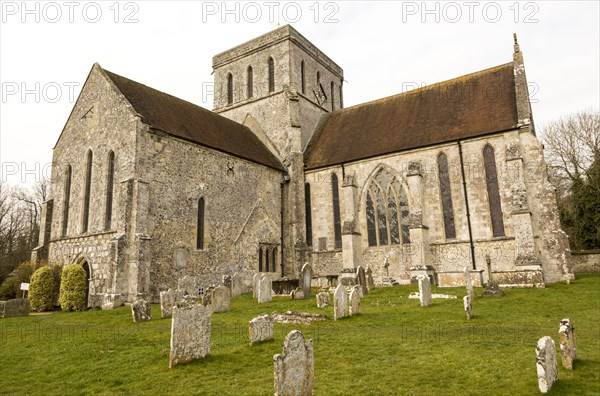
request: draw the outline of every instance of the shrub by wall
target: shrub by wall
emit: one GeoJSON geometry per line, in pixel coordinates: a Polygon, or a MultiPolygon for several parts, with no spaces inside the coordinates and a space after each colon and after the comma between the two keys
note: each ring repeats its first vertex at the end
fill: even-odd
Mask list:
{"type": "Polygon", "coordinates": [[[11,299],[16,298],[16,292],[15,294],[16,287],[15,283],[16,281],[14,276],[10,276],[12,277],[7,277],[2,283],[0,286],[0,301],[3,301],[11,299]]]}
{"type": "Polygon", "coordinates": [[[81,265],[71,265],[70,266],[64,267],[62,272],[60,290],[60,303],[62,311],[76,311],[86,309],[85,292],[87,281],[87,276],[85,271],[81,265]]]}
{"type": "Polygon", "coordinates": [[[51,268],[46,265],[36,270],[31,277],[29,292],[30,306],[33,311],[47,311],[52,309],[54,305],[54,279],[51,268]]]}

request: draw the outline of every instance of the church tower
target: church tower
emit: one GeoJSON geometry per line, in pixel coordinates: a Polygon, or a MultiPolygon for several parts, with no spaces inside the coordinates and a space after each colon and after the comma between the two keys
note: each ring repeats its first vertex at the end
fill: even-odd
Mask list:
{"type": "Polygon", "coordinates": [[[212,57],[215,83],[214,112],[250,127],[279,158],[288,170],[288,176],[283,183],[282,206],[283,220],[281,275],[294,278],[304,262],[308,261],[306,246],[304,172],[303,151],[323,115],[343,107],[343,70],[334,62],[293,28],[287,25],[212,57]]]}

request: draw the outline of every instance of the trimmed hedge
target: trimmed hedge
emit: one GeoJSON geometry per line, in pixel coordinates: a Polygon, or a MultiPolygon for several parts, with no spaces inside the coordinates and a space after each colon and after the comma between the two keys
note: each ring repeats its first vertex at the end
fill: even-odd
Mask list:
{"type": "Polygon", "coordinates": [[[39,311],[37,312],[52,310],[54,305],[54,278],[52,270],[49,266],[43,266],[36,270],[31,277],[29,292],[30,306],[33,311],[39,311]]]}
{"type": "Polygon", "coordinates": [[[87,304],[86,299],[87,276],[85,271],[81,265],[71,265],[70,266],[64,267],[62,272],[60,290],[60,295],[59,299],[62,311],[75,311],[84,310],[87,304]]]}

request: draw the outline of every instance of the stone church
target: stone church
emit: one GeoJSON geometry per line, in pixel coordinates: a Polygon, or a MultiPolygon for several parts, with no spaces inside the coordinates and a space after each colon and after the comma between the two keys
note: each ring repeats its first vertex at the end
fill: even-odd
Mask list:
{"type": "Polygon", "coordinates": [[[316,276],[352,283],[357,266],[370,267],[378,284],[408,283],[418,274],[428,274],[440,287],[464,284],[464,268],[468,266],[473,282],[479,286],[491,277],[501,285],[538,286],[571,278],[569,243],[560,225],[554,191],[548,181],[542,147],[535,134],[522,55],[515,38],[513,59],[508,63],[401,94],[347,108],[343,104],[343,69],[288,24],[213,57],[215,92],[212,112],[94,65],[54,148],[50,198],[44,205],[39,245],[31,258],[64,265],[82,265],[89,275],[89,305],[110,308],[142,298],[157,301],[160,291],[177,286],[178,279],[188,274],[198,277],[208,285],[236,272],[249,281],[257,271],[274,278],[296,278],[303,263],[310,262],[316,276]]]}

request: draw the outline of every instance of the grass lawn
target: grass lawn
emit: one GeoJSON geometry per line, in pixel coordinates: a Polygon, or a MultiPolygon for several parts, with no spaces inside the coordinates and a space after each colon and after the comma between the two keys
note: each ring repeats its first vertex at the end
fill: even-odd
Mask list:
{"type": "MultiPolygon", "coordinates": [[[[75,313],[58,312],[19,318],[0,319],[0,395],[42,394],[71,395],[89,394],[100,395],[266,395],[273,394],[273,354],[281,353],[285,334],[297,328],[314,341],[316,394],[324,395],[539,395],[535,364],[535,348],[539,338],[548,334],[555,340],[559,354],[558,335],[559,322],[564,317],[571,317],[576,332],[578,357],[571,372],[561,367],[559,355],[559,380],[549,394],[559,395],[600,395],[600,275],[579,275],[571,285],[553,284],[543,289],[509,289],[499,298],[476,297],[473,303],[475,317],[468,322],[464,317],[462,302],[465,288],[433,288],[434,292],[458,295],[458,299],[434,300],[431,307],[421,308],[418,300],[406,298],[409,293],[418,289],[414,285],[375,289],[363,299],[360,316],[310,325],[275,324],[275,340],[252,346],[248,345],[247,325],[249,320],[263,313],[282,312],[288,309],[326,314],[333,319],[333,308],[317,309],[314,297],[299,301],[276,297],[271,303],[258,305],[248,293],[233,300],[231,312],[213,315],[211,354],[208,358],[168,369],[171,319],[160,319],[160,306],[152,306],[152,321],[133,324],[129,307],[107,311],[93,310],[75,313]]],[[[483,290],[475,288],[476,296],[483,290]]]]}

